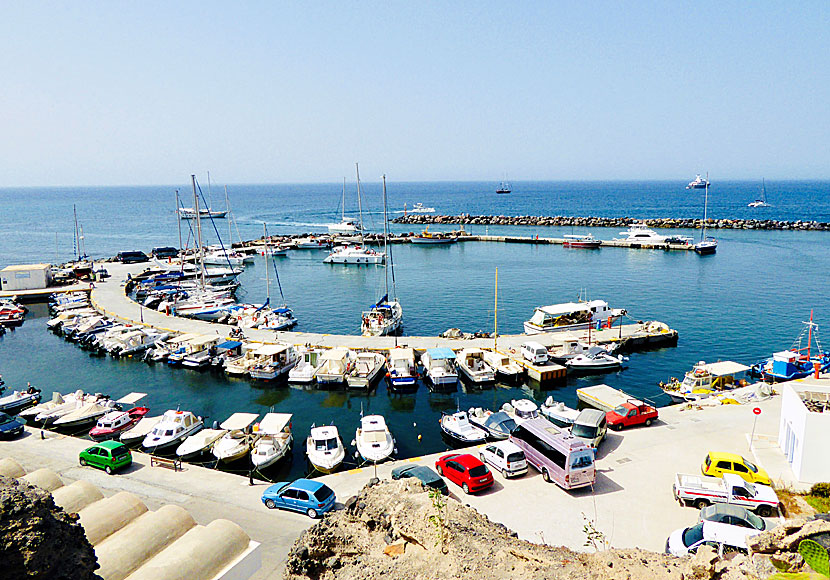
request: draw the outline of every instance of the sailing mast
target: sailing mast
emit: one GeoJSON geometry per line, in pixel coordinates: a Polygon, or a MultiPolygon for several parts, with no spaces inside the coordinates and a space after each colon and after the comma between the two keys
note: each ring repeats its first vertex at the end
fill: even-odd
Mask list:
{"type": "Polygon", "coordinates": [[[73,240],[75,259],[77,261],[79,261],[79,251],[80,253],[79,244],[78,223],[77,218],[76,207],[73,203],[74,228],[74,235],[73,240]]]}
{"type": "Polygon", "coordinates": [[[356,167],[357,189],[358,204],[359,216],[359,228],[360,244],[362,247],[364,243],[363,232],[362,209],[361,193],[360,190],[359,167],[357,162],[355,163],[356,167]]]}
{"type": "Polygon", "coordinates": [[[228,217],[229,234],[228,241],[230,247],[232,250],[232,220],[230,210],[229,200],[227,191],[227,187],[225,184],[224,189],[226,204],[226,209],[228,217]]]}
{"type": "Polygon", "coordinates": [[[498,317],[497,319],[498,307],[498,269],[496,266],[495,275],[495,295],[494,318],[494,352],[498,352],[497,349],[498,327],[497,325],[498,317]]]}
{"type": "Polygon", "coordinates": [[[182,239],[181,222],[181,218],[179,206],[180,206],[179,195],[179,191],[177,188],[175,191],[176,203],[176,207],[175,211],[177,216],[178,231],[179,241],[179,253],[181,259],[181,253],[183,249],[182,239]]]}
{"type": "Polygon", "coordinates": [[[346,188],[346,178],[344,175],[343,182],[342,196],[341,209],[341,223],[345,222],[345,210],[346,188]]]}
{"type": "Polygon", "coordinates": [[[263,238],[265,245],[265,249],[264,253],[265,257],[266,283],[266,300],[265,304],[270,304],[270,285],[269,268],[268,251],[269,251],[267,230],[265,221],[263,223],[263,230],[264,234],[263,238]]]}
{"type": "Polygon", "coordinates": [[[199,201],[196,189],[195,174],[191,175],[194,198],[194,207],[197,225],[197,231],[198,257],[200,272],[202,290],[205,290],[205,270],[203,256],[202,236],[200,214],[199,201]]]}
{"type": "Polygon", "coordinates": [[[707,174],[705,185],[705,194],[704,215],[702,231],[701,236],[701,241],[702,243],[705,239],[706,226],[708,215],[708,197],[709,175],[707,170],[707,174]]]}

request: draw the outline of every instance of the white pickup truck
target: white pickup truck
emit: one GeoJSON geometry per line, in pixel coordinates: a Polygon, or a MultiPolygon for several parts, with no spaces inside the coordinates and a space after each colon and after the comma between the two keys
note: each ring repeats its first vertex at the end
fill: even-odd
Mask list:
{"type": "Polygon", "coordinates": [[[764,485],[749,483],[739,476],[734,474],[724,474],[721,478],[683,474],[676,474],[673,492],[675,499],[683,505],[692,505],[700,509],[715,503],[727,503],[741,506],[756,511],[761,517],[769,517],[778,507],[779,501],[773,489],[764,485]]]}

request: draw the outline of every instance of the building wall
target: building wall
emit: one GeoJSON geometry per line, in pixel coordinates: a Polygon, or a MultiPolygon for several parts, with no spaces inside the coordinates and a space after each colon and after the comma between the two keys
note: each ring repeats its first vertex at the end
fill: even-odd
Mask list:
{"type": "Polygon", "coordinates": [[[0,284],[3,290],[13,291],[20,290],[43,289],[47,287],[51,281],[51,269],[47,266],[33,266],[30,268],[25,268],[5,269],[0,272],[0,284]]]}
{"type": "MultiPolygon", "coordinates": [[[[791,382],[783,386],[782,396],[781,419],[779,431],[779,445],[792,466],[794,474],[799,481],[811,483],[830,480],[830,463],[827,459],[827,443],[830,439],[830,413],[809,413],[791,382]]],[[[826,392],[830,391],[828,388],[809,385],[797,386],[803,390],[826,392]]]]}

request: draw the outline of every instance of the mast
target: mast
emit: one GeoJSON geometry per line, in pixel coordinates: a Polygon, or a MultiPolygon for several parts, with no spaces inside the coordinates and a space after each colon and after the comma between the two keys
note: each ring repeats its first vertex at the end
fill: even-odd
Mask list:
{"type": "Polygon", "coordinates": [[[705,239],[706,226],[708,215],[708,197],[709,175],[707,171],[707,173],[705,184],[705,193],[704,216],[701,237],[701,241],[702,243],[705,239]]]}
{"type": "Polygon", "coordinates": [[[228,218],[229,233],[228,242],[232,250],[232,222],[231,218],[229,200],[227,191],[227,187],[225,184],[224,189],[226,204],[226,210],[228,218]]]}
{"type": "Polygon", "coordinates": [[[181,221],[181,215],[179,207],[180,206],[179,195],[179,190],[177,189],[175,190],[176,204],[176,211],[178,227],[179,245],[179,249],[180,255],[183,248],[182,240],[181,221]]]}
{"type": "Polygon", "coordinates": [[[495,296],[494,319],[494,352],[497,352],[498,326],[497,324],[498,318],[497,319],[498,308],[498,269],[496,266],[495,275],[495,296]]]}
{"type": "Polygon", "coordinates": [[[813,324],[813,311],[811,308],[811,313],[809,327],[808,336],[807,359],[809,362],[811,351],[812,334],[813,324]]]}
{"type": "Polygon", "coordinates": [[[363,238],[363,232],[362,209],[361,194],[360,190],[359,167],[357,162],[355,163],[356,167],[357,191],[358,202],[359,218],[359,227],[360,245],[363,246],[364,239],[363,238]]]}
{"type": "Polygon", "coordinates": [[[266,283],[266,304],[270,304],[270,280],[269,276],[268,245],[268,239],[266,225],[263,221],[263,228],[264,234],[263,238],[265,245],[265,249],[264,253],[265,257],[266,283]]]}
{"type": "Polygon", "coordinates": [[[73,203],[74,228],[73,244],[74,248],[75,260],[78,261],[79,259],[78,221],[77,220],[76,206],[73,203]]]}
{"type": "Polygon", "coordinates": [[[345,222],[345,204],[346,182],[346,178],[344,175],[343,182],[342,196],[341,209],[341,222],[345,222]]]}
{"type": "Polygon", "coordinates": [[[194,210],[196,215],[197,229],[197,233],[198,257],[200,272],[202,291],[205,287],[205,271],[203,257],[203,252],[200,213],[198,196],[196,190],[195,174],[191,175],[194,198],[194,210]]]}
{"type": "MultiPolygon", "coordinates": [[[[383,190],[384,223],[384,255],[388,257],[388,228],[387,205],[386,178],[386,174],[382,174],[383,190]]],[[[385,282],[385,294],[388,301],[389,289],[389,274],[388,269],[390,260],[384,260],[385,282]]]]}

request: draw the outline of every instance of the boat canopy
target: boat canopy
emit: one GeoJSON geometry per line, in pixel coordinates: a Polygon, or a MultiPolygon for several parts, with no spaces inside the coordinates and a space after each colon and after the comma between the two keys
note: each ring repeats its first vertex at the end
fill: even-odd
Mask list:
{"type": "Polygon", "coordinates": [[[279,354],[289,349],[290,346],[286,344],[266,344],[257,349],[254,354],[257,356],[271,356],[279,354]]]}
{"type": "Polygon", "coordinates": [[[274,312],[278,314],[287,314],[292,312],[291,308],[286,307],[282,307],[282,308],[273,309],[273,313],[274,312]]]}
{"type": "Polygon", "coordinates": [[[284,428],[290,424],[293,415],[289,413],[271,413],[266,414],[260,422],[259,425],[259,434],[277,434],[283,431],[284,428]]]}
{"type": "Polygon", "coordinates": [[[191,333],[187,333],[170,339],[168,342],[172,344],[181,344],[185,342],[188,342],[196,338],[200,338],[200,335],[191,333]]]}
{"type": "Polygon", "coordinates": [[[135,403],[146,396],[146,393],[132,392],[117,400],[116,402],[124,404],[131,405],[135,403]]]}
{"type": "Polygon", "coordinates": [[[593,307],[607,307],[607,302],[600,300],[592,300],[594,301],[582,302],[574,302],[564,303],[546,306],[538,307],[537,310],[553,316],[557,316],[570,313],[588,311],[593,307]]]}
{"type": "Polygon", "coordinates": [[[190,345],[197,347],[204,347],[208,345],[217,341],[218,337],[207,335],[202,335],[194,338],[189,341],[190,345]]]}
{"type": "Polygon", "coordinates": [[[701,367],[714,376],[726,376],[733,375],[747,371],[751,368],[742,364],[731,361],[722,361],[704,365],[701,367]]]}
{"type": "Polygon", "coordinates": [[[220,344],[216,345],[217,349],[231,350],[239,347],[243,344],[239,341],[227,341],[220,344]]]}
{"type": "Polygon", "coordinates": [[[383,297],[370,307],[370,308],[374,309],[375,308],[391,308],[388,304],[384,304],[388,301],[388,294],[385,294],[383,297]]]}
{"type": "Polygon", "coordinates": [[[231,416],[219,425],[222,429],[233,430],[243,430],[250,426],[260,415],[253,413],[238,413],[231,414],[231,416]]]}
{"type": "Polygon", "coordinates": [[[348,356],[348,349],[344,348],[334,348],[329,350],[322,353],[321,360],[345,360],[348,356]]]}
{"type": "Polygon", "coordinates": [[[411,348],[395,348],[390,350],[389,355],[390,360],[399,359],[414,359],[414,350],[411,348]]]}
{"type": "Polygon", "coordinates": [[[387,429],[384,417],[380,415],[369,415],[361,418],[361,428],[364,432],[373,431],[386,431],[387,429]]]}
{"type": "Polygon", "coordinates": [[[332,425],[325,426],[315,427],[311,429],[310,433],[313,440],[325,440],[337,438],[339,434],[336,426],[332,425]]]}
{"type": "Polygon", "coordinates": [[[442,360],[449,359],[454,360],[456,356],[452,349],[445,347],[436,348],[428,349],[427,352],[432,360],[442,360]]]}

